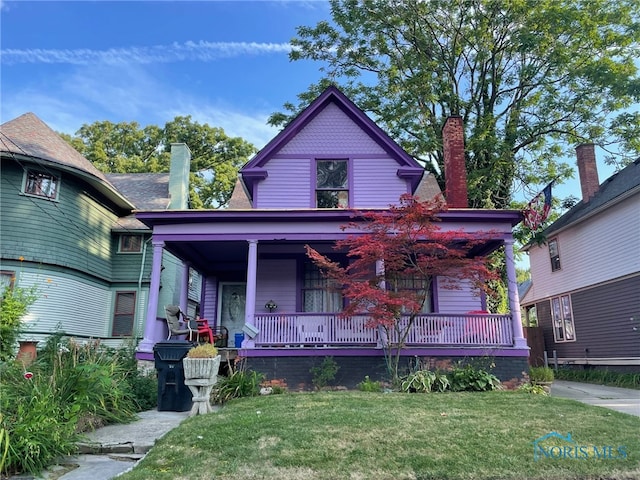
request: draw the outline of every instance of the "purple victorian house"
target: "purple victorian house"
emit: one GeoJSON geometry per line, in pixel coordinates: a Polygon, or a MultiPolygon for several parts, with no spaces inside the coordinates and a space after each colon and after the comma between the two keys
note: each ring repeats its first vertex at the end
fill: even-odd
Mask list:
{"type": "MultiPolygon", "coordinates": [[[[349,234],[340,227],[356,219],[359,211],[386,209],[407,192],[425,201],[440,193],[436,180],[335,87],[330,87],[243,167],[228,210],[138,211],[136,217],[153,229],[154,261],[145,334],[137,355],[142,359],[152,359],[154,343],[167,339],[164,312],[157,311],[162,251],[167,250],[203,276],[200,313],[213,327],[225,327],[229,333],[230,352],[246,358],[248,368],[264,373],[269,379],[284,379],[290,387],[310,385],[310,368],[328,355],[340,365],[336,382],[352,387],[368,375],[373,379],[385,377],[382,341],[376,329],[366,327],[366,317],[345,318],[339,315],[343,302],[339,293],[332,290],[313,263],[305,255],[305,244],[325,254],[334,254],[333,243],[349,234]]],[[[410,335],[404,353],[409,363],[419,358],[454,359],[491,356],[500,379],[518,378],[527,367],[528,348],[522,332],[514,262],[512,229],[521,219],[520,211],[468,209],[462,121],[452,116],[443,129],[444,144],[447,211],[442,214],[441,230],[460,229],[493,233],[479,253],[485,255],[504,246],[506,252],[510,315],[476,313],[486,311],[485,298],[466,284],[452,291],[434,279],[429,301],[410,335]]]]}

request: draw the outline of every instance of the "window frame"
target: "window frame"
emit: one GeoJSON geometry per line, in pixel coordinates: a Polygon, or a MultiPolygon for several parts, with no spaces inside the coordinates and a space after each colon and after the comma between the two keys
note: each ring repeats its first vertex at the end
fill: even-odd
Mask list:
{"type": "Polygon", "coordinates": [[[349,208],[351,205],[350,176],[350,162],[348,158],[316,158],[314,165],[314,169],[313,176],[314,180],[313,199],[313,208],[332,209],[338,209],[349,208]],[[343,187],[334,186],[322,187],[319,186],[319,179],[318,170],[321,163],[336,162],[344,163],[345,167],[345,178],[343,187]],[[319,207],[319,196],[320,192],[335,193],[337,202],[335,206],[331,207],[325,206],[319,207]],[[342,193],[346,193],[346,201],[341,204],[340,195],[342,193]]]}
{"type": "Polygon", "coordinates": [[[27,196],[38,198],[43,198],[52,201],[58,201],[61,181],[61,177],[52,173],[42,171],[42,170],[27,168],[24,173],[23,180],[22,193],[27,196]],[[53,195],[49,195],[44,193],[38,193],[35,191],[27,191],[31,183],[29,178],[36,175],[43,177],[49,177],[53,183],[54,191],[53,195]]]}
{"type": "Polygon", "coordinates": [[[136,290],[121,290],[115,292],[113,308],[112,324],[111,329],[111,337],[129,337],[133,336],[134,330],[136,310],[136,290]],[[124,295],[132,295],[132,311],[128,312],[119,312],[118,308],[120,304],[119,301],[124,295]],[[122,322],[127,320],[127,317],[130,317],[130,322],[129,333],[116,333],[116,326],[120,327],[122,322]]]}
{"type": "Polygon", "coordinates": [[[144,242],[143,235],[139,234],[120,234],[118,241],[118,253],[123,254],[138,254],[142,252],[142,246],[144,242]],[[134,238],[134,237],[139,239],[139,245],[137,250],[125,249],[123,246],[125,238],[134,238]]]}
{"type": "MultiPolygon", "coordinates": [[[[8,289],[11,290],[14,288],[15,284],[16,276],[16,272],[12,270],[0,270],[0,277],[9,277],[9,282],[6,284],[8,289]]],[[[0,282],[0,285],[4,285],[4,282],[0,282]]],[[[0,290],[0,294],[4,292],[4,290],[0,290]]]]}
{"type": "Polygon", "coordinates": [[[302,275],[300,289],[301,311],[307,313],[340,313],[344,308],[345,298],[342,293],[340,285],[332,284],[331,280],[323,276],[321,270],[309,259],[305,259],[302,263],[302,275]],[[322,296],[322,310],[318,311],[312,310],[307,310],[306,296],[307,292],[320,292],[322,296]],[[328,309],[332,302],[331,296],[337,294],[341,297],[337,301],[339,305],[337,310],[332,310],[328,309]],[[319,281],[317,286],[307,284],[308,277],[308,273],[316,275],[312,280],[319,281]]]}
{"type": "Polygon", "coordinates": [[[550,300],[551,320],[554,339],[554,343],[567,343],[576,341],[576,334],[574,318],[572,310],[572,303],[570,294],[566,294],[553,297],[550,300]]]}
{"type": "Polygon", "coordinates": [[[548,241],[548,249],[550,261],[551,269],[552,273],[556,271],[561,270],[561,265],[559,247],[559,243],[557,237],[548,241]],[[552,247],[555,251],[555,254],[552,254],[552,247]]]}

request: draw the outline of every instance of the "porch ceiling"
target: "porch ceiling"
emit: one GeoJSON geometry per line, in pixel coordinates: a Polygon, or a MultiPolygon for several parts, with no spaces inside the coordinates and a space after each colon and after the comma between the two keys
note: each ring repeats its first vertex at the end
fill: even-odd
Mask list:
{"type": "MultiPolygon", "coordinates": [[[[206,240],[196,241],[192,240],[165,240],[165,246],[166,250],[189,264],[204,275],[214,275],[226,272],[240,272],[245,273],[247,269],[248,253],[248,244],[247,240],[237,241],[216,241],[206,240]]],[[[310,239],[302,242],[297,241],[288,242],[284,241],[260,241],[258,246],[259,258],[261,246],[270,245],[288,245],[287,249],[290,254],[304,254],[303,245],[308,243],[317,248],[322,244],[326,245],[326,251],[332,250],[333,242],[310,239]]],[[[485,256],[501,247],[504,242],[500,239],[490,239],[480,245],[475,246],[470,252],[471,256],[485,256]]]]}

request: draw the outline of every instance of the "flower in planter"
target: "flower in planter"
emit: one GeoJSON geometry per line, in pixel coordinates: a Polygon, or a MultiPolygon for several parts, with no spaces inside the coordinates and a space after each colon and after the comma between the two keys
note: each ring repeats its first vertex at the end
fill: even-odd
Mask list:
{"type": "Polygon", "coordinates": [[[209,343],[205,343],[192,348],[187,352],[187,358],[214,358],[218,355],[218,351],[216,347],[209,343]]]}

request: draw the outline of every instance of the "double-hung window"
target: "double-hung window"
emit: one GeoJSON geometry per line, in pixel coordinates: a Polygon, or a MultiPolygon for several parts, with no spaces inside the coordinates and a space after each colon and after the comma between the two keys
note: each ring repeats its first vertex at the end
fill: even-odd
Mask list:
{"type": "Polygon", "coordinates": [[[136,294],[132,291],[120,291],[116,293],[114,309],[112,336],[129,336],[133,335],[133,329],[135,314],[135,308],[136,294]]]}
{"type": "Polygon", "coordinates": [[[548,242],[548,246],[551,264],[551,268],[552,272],[560,270],[561,266],[560,262],[560,258],[557,239],[553,239],[548,242]]]}
{"type": "Polygon", "coordinates": [[[59,178],[49,173],[33,170],[27,170],[24,187],[24,194],[47,198],[52,200],[56,200],[58,195],[59,178]]]}
{"type": "Polygon", "coordinates": [[[409,312],[407,308],[403,308],[403,313],[430,313],[432,310],[432,302],[430,288],[430,283],[427,278],[416,276],[398,276],[397,278],[385,278],[385,287],[387,291],[392,291],[401,296],[415,301],[421,307],[419,312],[409,312]]]}
{"type": "Polygon", "coordinates": [[[308,260],[304,264],[303,297],[303,312],[330,313],[342,311],[343,302],[341,290],[339,286],[324,276],[319,268],[312,261],[308,260]]]}
{"type": "Polygon", "coordinates": [[[569,295],[562,295],[562,296],[551,298],[551,309],[553,328],[555,343],[567,342],[576,340],[575,333],[575,329],[571,305],[571,300],[569,295]]]}
{"type": "Polygon", "coordinates": [[[347,208],[349,204],[348,175],[348,160],[317,160],[316,167],[316,208],[347,208]]]}

